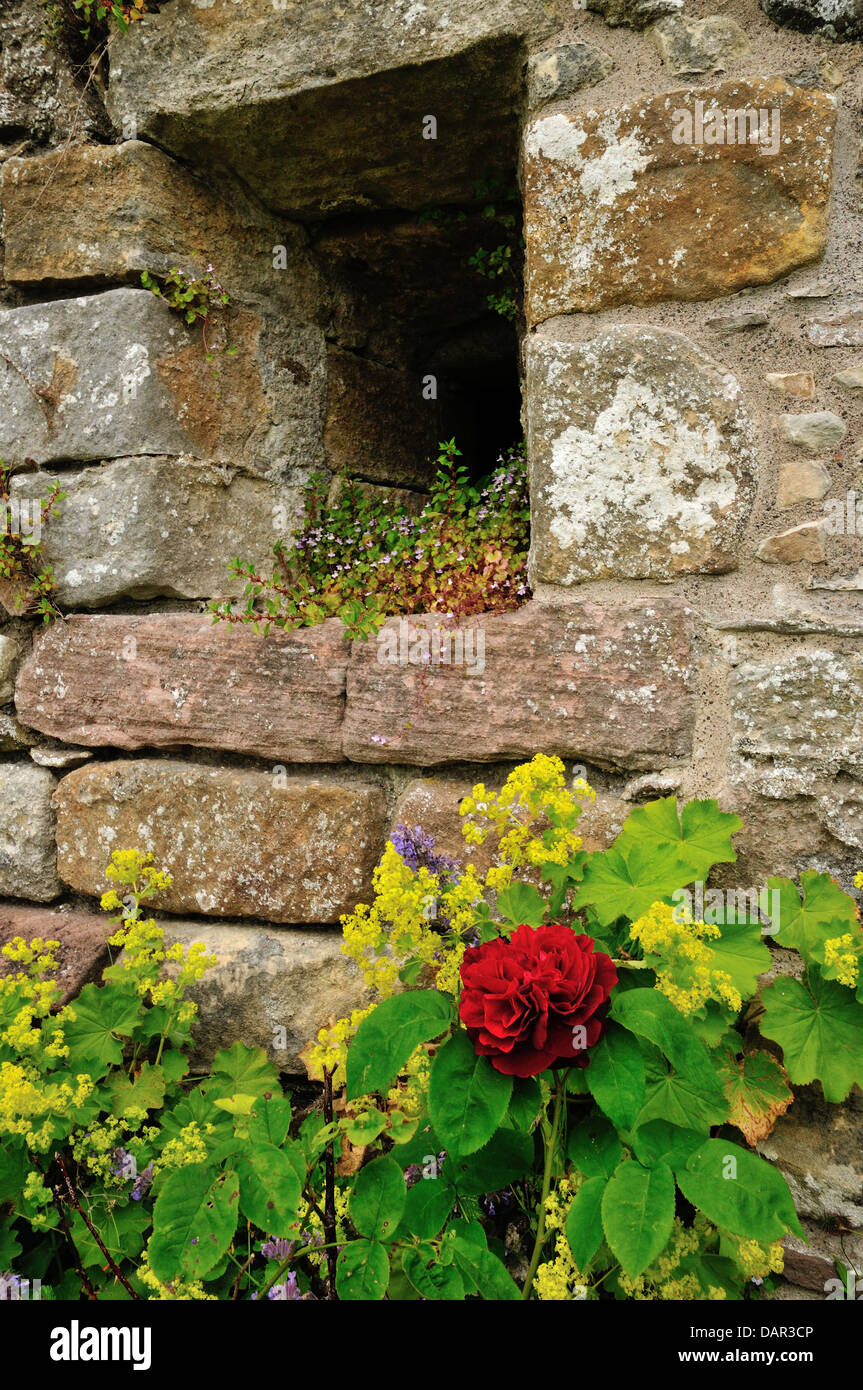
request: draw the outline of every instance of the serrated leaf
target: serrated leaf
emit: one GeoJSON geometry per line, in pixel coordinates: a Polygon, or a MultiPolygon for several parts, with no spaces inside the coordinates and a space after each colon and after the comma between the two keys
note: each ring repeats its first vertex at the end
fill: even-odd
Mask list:
{"type": "Polygon", "coordinates": [[[713,1125],[723,1122],[727,1116],[728,1102],[716,1073],[717,1090],[707,1090],[703,1085],[703,1076],[690,1077],[685,1070],[670,1068],[658,1049],[649,1049],[649,1055],[645,1055],[645,1074],[646,1080],[645,1103],[637,1119],[637,1127],[642,1127],[654,1120],[662,1120],[681,1129],[694,1129],[703,1137],[713,1125]]]}
{"type": "Polygon", "coordinates": [[[757,991],[758,977],[769,969],[771,964],[771,955],[763,939],[761,925],[757,920],[746,920],[719,924],[721,935],[718,939],[706,939],[705,943],[715,955],[709,968],[726,972],[744,1001],[751,997],[757,991]]]}
{"type": "Polygon", "coordinates": [[[645,1093],[644,1063],[639,1045],[633,1034],[620,1027],[610,1025],[604,1037],[590,1052],[590,1063],[586,1071],[588,1087],[599,1107],[612,1121],[618,1129],[629,1129],[634,1123],[644,1101],[645,1093]]]}
{"type": "Polygon", "coordinates": [[[642,1164],[649,1167],[664,1162],[674,1171],[687,1166],[690,1156],[704,1143],[704,1135],[697,1131],[675,1125],[663,1119],[654,1119],[640,1126],[633,1136],[633,1145],[636,1156],[642,1164]]]}
{"type": "Polygon", "coordinates": [[[433,989],[400,993],[381,1002],[361,1024],[349,1048],[346,1068],[348,1101],[373,1092],[386,1092],[417,1046],[444,1033],[452,1021],[452,1004],[442,995],[433,989]]]}
{"type": "Polygon", "coordinates": [[[780,977],[763,992],[761,1001],[765,1011],[759,1025],[762,1034],[782,1046],[784,1064],[792,1084],[807,1084],[817,1079],[821,1083],[826,1099],[832,1103],[844,1100],[855,1083],[863,1085],[863,1008],[845,986],[822,979],[814,968],[810,973],[809,988],[789,977],[780,977]]]}
{"type": "Polygon", "coordinates": [[[659,851],[674,850],[691,870],[688,880],[705,879],[713,864],[735,861],[737,856],[731,843],[731,835],[742,828],[743,822],[736,815],[720,812],[716,800],[693,800],[686,803],[679,815],[677,799],[672,796],[652,801],[634,808],[630,813],[615,844],[618,849],[633,844],[640,844],[659,851]]]}
{"type": "Polygon", "coordinates": [[[541,1090],[537,1078],[515,1078],[509,1106],[509,1117],[519,1130],[530,1131],[537,1120],[543,1107],[541,1090]]]}
{"type": "Polygon", "coordinates": [[[497,906],[502,921],[515,926],[525,924],[535,927],[541,926],[545,921],[548,905],[545,899],[533,885],[517,881],[498,893],[497,906]]]}
{"type": "Polygon", "coordinates": [[[208,1095],[232,1096],[240,1093],[263,1097],[271,1093],[277,1097],[281,1095],[278,1069],[269,1061],[262,1047],[249,1047],[236,1041],[230,1049],[220,1049],[215,1055],[212,1066],[214,1080],[207,1083],[208,1095]]]}
{"type": "Polygon", "coordinates": [[[787,1074],[783,1066],[772,1054],[760,1050],[750,1052],[739,1058],[727,1053],[720,1074],[729,1102],[729,1121],[740,1129],[749,1144],[753,1146],[770,1134],[778,1117],[786,1112],[794,1097],[787,1083],[787,1074]]]}
{"type": "Polygon", "coordinates": [[[402,1268],[409,1281],[422,1297],[437,1301],[462,1301],[464,1297],[464,1284],[460,1271],[454,1263],[447,1265],[441,1263],[434,1248],[430,1246],[407,1247],[402,1253],[402,1268]]]}
{"type": "Polygon", "coordinates": [[[131,1080],[122,1073],[112,1075],[105,1088],[109,1099],[108,1113],[116,1117],[122,1116],[126,1110],[133,1108],[147,1110],[159,1108],[164,1101],[166,1078],[161,1067],[152,1066],[149,1062],[144,1062],[139,1071],[131,1080]]]}
{"type": "MultiPolygon", "coordinates": [[[[710,1125],[723,1122],[728,1113],[728,1103],[710,1053],[705,1045],[693,1032],[685,1018],[658,989],[636,989],[615,997],[611,1012],[617,1021],[658,1048],[670,1062],[674,1073],[673,1083],[666,1078],[656,1078],[665,1091],[672,1085],[697,1102],[700,1123],[710,1125]]],[[[685,1127],[699,1127],[699,1123],[692,1124],[691,1105],[682,1108],[677,1114],[668,1112],[669,1095],[663,1100],[648,1091],[646,1103],[639,1117],[639,1125],[652,1118],[664,1118],[685,1127]]]]}
{"type": "Polygon", "coordinates": [[[468,1156],[449,1153],[442,1171],[459,1193],[466,1196],[477,1196],[503,1189],[532,1171],[534,1159],[534,1139],[526,1132],[509,1129],[499,1129],[483,1147],[468,1156]]]}
{"type": "Polygon", "coordinates": [[[389,1280],[389,1259],[386,1249],[378,1243],[366,1240],[351,1241],[340,1252],[337,1260],[336,1285],[339,1298],[346,1301],[379,1301],[384,1298],[389,1280]]]}
{"type": "Polygon", "coordinates": [[[239,1211],[268,1235],[283,1239],[290,1234],[292,1225],[296,1222],[302,1187],[293,1163],[287,1153],[271,1144],[257,1143],[253,1145],[245,1145],[234,1161],[240,1185],[239,1211]]]}
{"type": "Polygon", "coordinates": [[[793,883],[786,878],[776,877],[768,879],[768,887],[779,892],[779,929],[773,939],[780,945],[798,950],[808,962],[823,962],[825,941],[850,931],[856,934],[859,929],[857,910],[854,902],[830,875],[807,869],[801,875],[802,899],[793,883]]]}
{"type": "Polygon", "coordinates": [[[630,842],[621,850],[615,846],[591,854],[585,862],[583,877],[573,900],[573,911],[592,904],[601,925],[608,926],[621,916],[634,920],[646,912],[653,903],[669,897],[671,893],[691,881],[692,873],[688,864],[673,848],[659,849],[645,842],[630,842]]]}
{"type": "Polygon", "coordinates": [[[281,1147],[288,1134],[291,1120],[291,1101],[287,1098],[282,1096],[268,1099],[257,1098],[249,1118],[248,1133],[250,1142],[268,1143],[281,1147]]]}
{"type": "Polygon", "coordinates": [[[486,1057],[477,1055],[466,1033],[461,1031],[454,1034],[436,1054],[431,1068],[428,1099],[430,1119],[445,1149],[462,1155],[472,1153],[486,1143],[503,1122],[512,1092],[513,1078],[496,1071],[486,1057]]]}
{"type": "Polygon", "coordinates": [[[725,1139],[709,1139],[690,1157],[687,1167],[677,1172],[677,1183],[686,1198],[715,1225],[733,1234],[768,1243],[781,1239],[789,1229],[803,1236],[786,1179],[770,1163],[725,1139]]]}
{"type": "Polygon", "coordinates": [[[482,1247],[474,1239],[459,1235],[454,1242],[454,1259],[457,1266],[470,1280],[485,1301],[520,1301],[521,1295],[519,1289],[501,1261],[494,1253],[482,1247]]]}
{"type": "Polygon", "coordinates": [[[207,1164],[200,1163],[183,1167],[168,1174],[154,1206],[153,1217],[153,1232],[148,1245],[149,1264],[157,1278],[165,1284],[179,1278],[195,1280],[207,1274],[217,1263],[228,1248],[237,1226],[239,1202],[239,1181],[236,1173],[229,1169],[219,1173],[207,1164]]]}
{"type": "Polygon", "coordinates": [[[82,1069],[91,1062],[104,1068],[122,1061],[122,1047],[117,1037],[130,1037],[138,1021],[140,1002],[116,989],[87,984],[77,997],[72,1008],[74,1019],[67,1021],[61,1016],[65,1040],[71,1049],[72,1059],[69,1063],[82,1069]]]}
{"type": "Polygon", "coordinates": [[[619,1165],[605,1187],[601,1204],[602,1221],[607,1243],[630,1279],[640,1276],[663,1250],[671,1235],[675,1209],[675,1185],[671,1169],[663,1163],[649,1169],[634,1160],[628,1160],[619,1165]]]}
{"type": "Polygon", "coordinates": [[[423,1239],[431,1239],[437,1236],[451,1213],[456,1197],[455,1191],[442,1173],[435,1177],[421,1178],[407,1190],[404,1212],[398,1234],[402,1236],[413,1235],[423,1239]]]}
{"type": "Polygon", "coordinates": [[[393,1157],[387,1155],[376,1159],[361,1169],[356,1179],[349,1201],[351,1219],[359,1234],[373,1241],[385,1241],[393,1239],[405,1208],[406,1190],[402,1169],[393,1157]]]}
{"type": "Polygon", "coordinates": [[[602,1242],[603,1230],[601,1215],[602,1198],[608,1181],[602,1177],[596,1177],[587,1180],[579,1189],[568,1211],[566,1222],[566,1233],[578,1271],[584,1270],[602,1242]]]}

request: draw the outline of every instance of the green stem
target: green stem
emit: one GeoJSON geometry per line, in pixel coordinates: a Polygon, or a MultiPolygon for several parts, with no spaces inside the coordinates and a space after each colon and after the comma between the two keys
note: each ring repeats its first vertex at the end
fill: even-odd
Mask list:
{"type": "Polygon", "coordinates": [[[522,1296],[525,1301],[529,1300],[534,1278],[539,1264],[545,1242],[546,1232],[546,1203],[550,1190],[553,1162],[564,1109],[565,1073],[556,1079],[555,1101],[550,1134],[545,1138],[545,1158],[541,1196],[538,1209],[537,1231],[531,1260],[522,1296]]]}
{"type": "Polygon", "coordinates": [[[311,1253],[333,1248],[340,1243],[345,1244],[345,1240],[341,1242],[333,1242],[329,1245],[324,1244],[308,1245],[292,1254],[282,1263],[260,1291],[259,1298],[265,1298],[269,1291],[281,1278],[293,1262],[311,1253]]]}

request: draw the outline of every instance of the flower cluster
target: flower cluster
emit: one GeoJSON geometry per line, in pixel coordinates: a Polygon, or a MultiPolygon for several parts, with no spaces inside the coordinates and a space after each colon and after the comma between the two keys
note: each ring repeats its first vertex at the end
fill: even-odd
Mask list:
{"type": "Polygon", "coordinates": [[[742,1006],[741,996],[728,973],[715,965],[716,955],[707,943],[707,939],[717,939],[722,934],[717,926],[689,920],[683,910],[658,902],[632,924],[629,935],[632,940],[639,943],[645,954],[656,966],[656,986],[681,1013],[688,1015],[698,1012],[711,999],[728,1006],[736,1015],[742,1006]]]}

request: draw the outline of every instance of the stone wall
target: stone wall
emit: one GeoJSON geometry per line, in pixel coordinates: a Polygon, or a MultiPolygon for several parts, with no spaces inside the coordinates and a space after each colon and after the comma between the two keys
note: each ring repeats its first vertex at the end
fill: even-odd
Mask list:
{"type": "MultiPolygon", "coordinates": [[[[84,84],[72,61],[41,46],[36,0],[0,10],[0,180],[4,257],[0,297],[0,456],[14,471],[11,500],[32,503],[57,476],[68,498],[43,535],[65,618],[44,629],[4,591],[9,615],[0,635],[0,935],[36,929],[62,938],[70,988],[98,972],[105,935],[95,908],[113,848],[151,849],[175,880],[163,904],[175,937],[207,940],[221,960],[202,1001],[201,1056],[229,1034],[262,1044],[288,1072],[315,1027],[363,1001],[362,985],[338,954],[338,915],[370,897],[372,869],[393,826],[421,822],[449,852],[460,849],[458,803],[478,776],[498,786],[513,764],[543,750],[582,766],[600,794],[584,826],[588,848],[609,842],[634,802],[662,793],[715,796],[746,819],[727,884],[748,887],[807,865],[832,872],[848,891],[863,848],[863,499],[863,289],[860,284],[863,219],[863,9],[819,0],[730,0],[720,16],[694,0],[429,0],[273,0],[171,0],[111,43],[109,61],[84,84]],[[488,370],[517,350],[531,479],[533,599],[516,613],[477,620],[484,662],[432,669],[379,660],[380,645],[345,642],[338,624],[266,639],[209,622],[207,603],[242,592],[226,567],[235,554],[264,562],[277,538],[293,533],[308,476],[355,474],[405,508],[421,504],[442,419],[421,388],[430,371],[488,370]],[[464,270],[477,228],[476,180],[517,175],[523,198],[527,272],[519,341],[483,313],[486,287],[464,270]],[[209,261],[232,296],[208,361],[199,335],[140,285],[140,275],[209,261]],[[417,216],[430,203],[463,209],[454,230],[417,216]]],[[[835,1228],[861,1225],[860,1094],[827,1123],[806,1095],[763,1146],[789,1172],[823,1255],[795,1251],[794,1280],[817,1297],[835,1228]]],[[[389,624],[397,651],[432,619],[389,624]]]]}

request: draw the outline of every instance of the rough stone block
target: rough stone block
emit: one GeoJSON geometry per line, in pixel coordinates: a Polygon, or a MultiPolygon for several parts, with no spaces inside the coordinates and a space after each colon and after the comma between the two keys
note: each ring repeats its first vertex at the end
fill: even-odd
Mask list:
{"type": "Polygon", "coordinates": [[[146,453],[180,455],[245,464],[261,472],[295,463],[307,470],[320,460],[325,373],[322,337],[319,329],[283,323],[275,325],[241,309],[231,314],[230,339],[238,354],[220,353],[218,373],[206,359],[200,332],[192,332],[165,303],[144,289],[128,289],[0,311],[0,457],[10,466],[59,460],[97,460],[146,453]]]}
{"type": "Polygon", "coordinates": [[[51,772],[30,763],[0,763],[0,893],[41,902],[51,901],[63,890],[58,876],[55,843],[55,819],[51,800],[57,781],[51,772]]]}
{"type": "Polygon", "coordinates": [[[648,304],[666,300],[700,300],[771,281],[822,256],[826,241],[835,99],[821,92],[805,91],[776,78],[670,92],[612,109],[538,118],[528,126],[525,139],[525,210],[527,314],[533,325],[560,313],[598,310],[625,303],[648,304]],[[763,143],[749,140],[757,120],[763,143]]]}
{"type": "MultiPolygon", "coordinates": [[[[183,598],[222,598],[242,596],[246,581],[231,575],[229,568],[234,556],[254,562],[265,575],[273,572],[273,546],[279,538],[289,540],[303,514],[302,489],[250,476],[228,466],[164,456],[120,459],[105,465],[62,474],[61,483],[66,496],[42,528],[43,552],[55,575],[57,600],[62,610],[103,606],[122,598],[143,599],[160,596],[183,598]]],[[[50,494],[53,475],[22,473],[12,479],[11,498],[37,500],[50,494]]]]}
{"type": "Polygon", "coordinates": [[[691,613],[679,600],[633,600],[617,605],[590,602],[559,608],[530,603],[514,613],[469,620],[461,636],[467,663],[431,666],[410,654],[431,646],[439,620],[434,614],[386,623],[375,641],[354,644],[349,665],[344,750],[347,757],[360,762],[402,762],[428,766],[460,761],[526,759],[541,751],[613,766],[643,768],[686,753],[692,748],[691,613]],[[405,654],[405,664],[392,664],[388,658],[397,643],[405,654]]]}
{"type": "Polygon", "coordinates": [[[232,628],[196,614],[144,616],[77,615],[53,624],[40,636],[19,674],[16,699],[19,716],[26,725],[69,743],[130,749],[193,746],[251,754],[282,762],[341,761],[341,725],[349,647],[338,619],[287,635],[274,629],[266,639],[247,628],[232,628]]]}
{"type": "Polygon", "coordinates": [[[133,847],[154,854],[155,862],[173,876],[172,887],[159,895],[158,906],[175,913],[195,912],[217,917],[255,917],[282,923],[334,923],[360,901],[370,901],[372,872],[383,847],[386,806],[384,794],[377,784],[207,766],[172,760],[145,759],[91,765],[68,773],[56,791],[58,864],[61,877],[75,890],[94,897],[110,887],[103,872],[113,850],[133,847]]]}
{"type": "MultiPolygon", "coordinates": [[[[61,987],[63,1004],[75,997],[85,984],[100,978],[103,967],[109,963],[108,938],[115,930],[107,915],[74,911],[44,909],[2,904],[0,908],[0,945],[6,944],[18,935],[28,942],[35,937],[60,941],[56,956],[59,968],[54,977],[61,987]]],[[[0,955],[0,976],[17,968],[0,955]]]]}
{"type": "Polygon", "coordinates": [[[581,345],[535,337],[529,340],[527,367],[527,411],[532,507],[531,571],[533,579],[566,585],[599,578],[668,578],[681,573],[726,571],[735,567],[737,549],[755,494],[757,467],[749,424],[735,377],[678,333],[644,327],[616,327],[581,345]]]}

